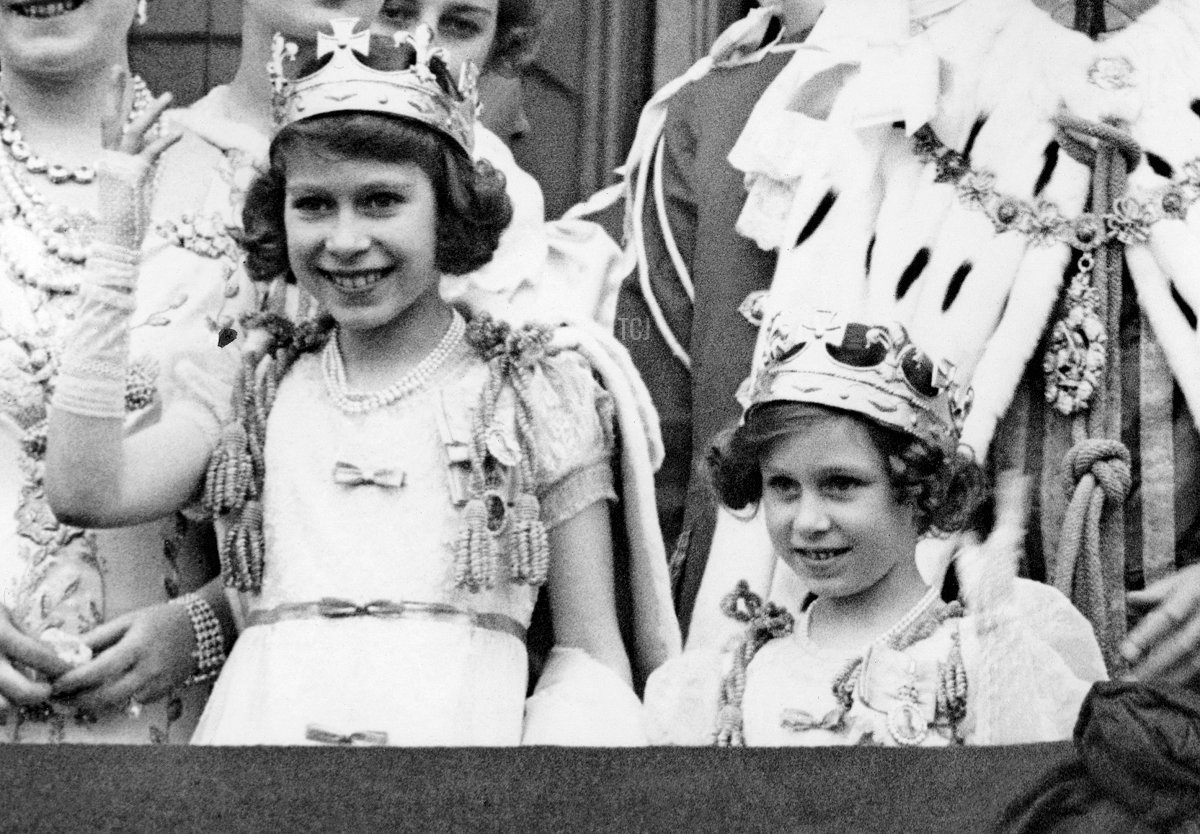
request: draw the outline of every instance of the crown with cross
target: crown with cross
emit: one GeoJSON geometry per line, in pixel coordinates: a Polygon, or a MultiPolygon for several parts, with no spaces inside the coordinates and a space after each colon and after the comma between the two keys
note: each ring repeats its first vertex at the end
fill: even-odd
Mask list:
{"type": "Polygon", "coordinates": [[[369,30],[356,31],[357,18],[339,18],[330,21],[331,33],[318,32],[315,56],[318,68],[306,75],[289,75],[301,50],[297,45],[275,34],[268,71],[273,90],[273,107],[277,129],[304,119],[333,112],[370,112],[415,120],[443,133],[470,156],[473,148],[474,126],[477,110],[477,69],[469,62],[464,64],[458,81],[451,78],[443,50],[433,46],[433,33],[425,24],[409,32],[398,32],[389,38],[373,37],[369,30]]]}
{"type": "Polygon", "coordinates": [[[973,390],[955,383],[955,366],[947,360],[935,361],[914,344],[900,323],[873,324],[849,321],[832,311],[812,310],[799,313],[780,311],[770,320],[751,389],[748,410],[768,402],[783,401],[811,403],[858,413],[886,427],[895,428],[948,451],[955,449],[973,398],[973,390]]]}

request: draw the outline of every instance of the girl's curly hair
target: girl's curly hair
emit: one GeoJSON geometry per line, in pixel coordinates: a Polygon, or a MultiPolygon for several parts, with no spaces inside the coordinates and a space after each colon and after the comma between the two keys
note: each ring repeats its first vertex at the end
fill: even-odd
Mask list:
{"type": "Polygon", "coordinates": [[[719,434],[707,456],[707,466],[714,490],[722,503],[733,510],[742,510],[758,503],[763,491],[760,466],[763,457],[775,441],[800,429],[804,424],[843,415],[860,421],[886,462],[890,481],[898,501],[909,503],[915,508],[918,532],[952,533],[971,526],[987,495],[986,477],[981,467],[963,451],[947,452],[899,430],[884,426],[855,413],[808,403],[773,402],[751,409],[742,425],[719,434]]]}
{"type": "Polygon", "coordinates": [[[418,165],[429,178],[437,198],[436,266],[441,272],[458,275],[474,271],[491,260],[502,233],[512,219],[512,204],[506,192],[504,176],[485,161],[474,162],[434,130],[413,121],[373,113],[338,112],[302,120],[283,128],[272,142],[268,168],[255,178],[247,193],[243,215],[243,243],[248,271],[252,279],[267,281],[283,275],[294,282],[287,259],[284,207],[289,151],[300,146],[333,160],[362,159],[418,165]]]}

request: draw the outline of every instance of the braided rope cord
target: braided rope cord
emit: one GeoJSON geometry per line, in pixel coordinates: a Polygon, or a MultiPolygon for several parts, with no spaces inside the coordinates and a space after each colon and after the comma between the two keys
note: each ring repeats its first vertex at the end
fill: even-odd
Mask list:
{"type": "Polygon", "coordinates": [[[742,579],[731,593],[721,599],[721,611],[727,616],[746,624],[743,635],[734,650],[732,667],[722,680],[718,703],[717,723],[714,733],[714,745],[720,747],[745,746],[742,707],[745,691],[747,669],[759,649],[772,639],[790,634],[795,627],[794,617],[782,607],[770,602],[765,603],[761,597],[751,592],[746,581],[742,579]]]}
{"type": "Polygon", "coordinates": [[[268,336],[264,348],[246,353],[234,383],[234,411],[232,420],[223,428],[221,437],[209,463],[203,491],[203,504],[215,517],[228,523],[219,553],[225,585],[245,593],[261,590],[265,554],[262,499],[265,470],[266,425],[281,381],[298,358],[323,346],[332,332],[332,321],[325,319],[294,324],[278,314],[259,313],[247,316],[243,323],[249,328],[261,328],[268,336]]]}
{"type": "MultiPolygon", "coordinates": [[[[456,585],[475,592],[495,586],[501,535],[506,533],[512,581],[538,586],[546,582],[550,560],[549,537],[542,520],[536,490],[540,473],[534,443],[534,412],[529,382],[533,365],[548,352],[549,331],[534,327],[515,329],[480,315],[468,325],[467,340],[487,362],[489,375],[471,424],[469,496],[454,549],[456,585]],[[498,463],[489,454],[486,438],[496,430],[497,405],[506,386],[514,392],[516,403],[516,429],[520,460],[512,471],[514,497],[510,504],[502,493],[503,480],[498,463]]],[[[332,320],[325,319],[294,324],[277,314],[253,314],[244,324],[263,329],[269,335],[265,348],[246,354],[235,381],[234,418],[225,426],[206,473],[203,500],[205,508],[228,523],[221,550],[222,571],[226,585],[243,592],[261,590],[264,561],[262,493],[265,474],[265,450],[267,422],[282,380],[299,356],[322,348],[332,333],[332,320]]]]}
{"type": "MultiPolygon", "coordinates": [[[[1087,409],[1077,412],[1071,420],[1071,446],[1061,461],[1061,480],[1068,499],[1051,580],[1090,619],[1110,670],[1118,659],[1117,648],[1125,632],[1124,587],[1125,553],[1123,506],[1132,484],[1131,456],[1121,439],[1121,381],[1120,322],[1124,260],[1122,239],[1114,235],[1094,250],[1091,283],[1108,338],[1102,387],[1087,409]]],[[[1141,158],[1141,148],[1120,123],[1093,123],[1063,113],[1058,117],[1060,143],[1073,158],[1092,167],[1091,211],[1107,215],[1125,194],[1128,174],[1141,158]],[[1094,150],[1088,138],[1096,141],[1094,150]]]]}
{"type": "MultiPolygon", "coordinates": [[[[733,652],[731,667],[722,679],[713,742],[718,747],[745,746],[743,705],[748,667],[759,650],[769,641],[793,633],[796,620],[786,609],[751,592],[746,581],[742,580],[720,602],[722,614],[747,625],[733,652]]],[[[936,693],[937,715],[945,718],[952,730],[955,742],[962,743],[960,725],[967,712],[968,682],[961,655],[959,632],[955,631],[950,655],[946,662],[938,662],[936,693]]],[[[929,637],[947,620],[964,616],[964,609],[959,601],[940,603],[901,628],[887,639],[885,645],[896,651],[902,651],[929,637]]],[[[827,718],[817,725],[833,730],[843,728],[845,716],[852,707],[865,656],[858,656],[851,659],[832,681],[831,690],[839,706],[835,720],[827,718]]]]}

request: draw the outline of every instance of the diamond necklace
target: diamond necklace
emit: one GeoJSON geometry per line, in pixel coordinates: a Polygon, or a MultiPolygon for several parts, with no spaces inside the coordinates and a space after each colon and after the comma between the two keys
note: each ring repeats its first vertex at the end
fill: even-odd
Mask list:
{"type": "MultiPolygon", "coordinates": [[[[85,164],[70,168],[61,164],[50,162],[32,150],[24,138],[18,126],[17,118],[4,98],[0,95],[0,142],[14,161],[23,166],[27,173],[37,176],[45,176],[53,185],[71,182],[86,184],[94,182],[97,171],[95,164],[85,164]]],[[[148,86],[139,76],[133,76],[131,82],[133,89],[131,107],[126,123],[130,124],[147,109],[152,99],[148,86]]]]}
{"type": "Polygon", "coordinates": [[[333,402],[344,414],[361,414],[387,406],[415,392],[427,384],[463,342],[466,330],[465,320],[457,310],[452,310],[452,320],[446,332],[433,350],[405,375],[385,389],[367,392],[354,392],[347,389],[345,366],[339,350],[337,332],[328,341],[323,351],[321,361],[326,391],[333,402]]]}
{"type": "MultiPolygon", "coordinates": [[[[15,130],[15,117],[1,97],[5,128],[0,129],[0,144],[5,144],[10,153],[0,156],[0,221],[11,219],[30,232],[40,245],[38,252],[13,229],[0,222],[0,256],[12,277],[23,283],[58,292],[71,292],[78,288],[78,271],[86,260],[96,221],[90,212],[50,203],[25,177],[30,168],[12,155],[12,146],[3,141],[3,135],[10,127],[15,130]]],[[[147,107],[152,97],[143,81],[134,77],[134,100],[129,118],[133,120],[147,107]]]]}

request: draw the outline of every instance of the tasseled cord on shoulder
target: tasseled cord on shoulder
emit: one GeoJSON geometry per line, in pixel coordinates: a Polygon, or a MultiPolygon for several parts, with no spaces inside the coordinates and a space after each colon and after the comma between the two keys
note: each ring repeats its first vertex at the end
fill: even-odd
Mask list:
{"type": "Polygon", "coordinates": [[[721,611],[727,616],[747,624],[744,633],[734,650],[732,667],[722,680],[718,703],[717,724],[714,735],[714,744],[719,747],[744,746],[742,702],[745,692],[747,668],[759,649],[771,640],[792,633],[795,624],[794,617],[784,608],[774,603],[764,601],[750,590],[747,581],[741,580],[733,591],[721,599],[721,611]]]}
{"type": "Polygon", "coordinates": [[[258,592],[262,586],[264,555],[262,496],[265,473],[264,454],[267,422],[280,382],[299,356],[323,346],[332,330],[332,321],[326,318],[294,324],[282,316],[269,314],[252,314],[242,322],[249,328],[260,328],[269,336],[266,345],[245,355],[234,384],[234,419],[224,427],[216,449],[210,459],[203,492],[203,507],[227,525],[220,552],[222,573],[226,586],[245,592],[258,592]]]}
{"type": "Polygon", "coordinates": [[[468,324],[467,339],[488,363],[489,377],[472,422],[472,440],[470,448],[470,493],[455,548],[455,584],[473,592],[494,587],[498,570],[500,538],[506,539],[510,580],[516,583],[540,586],[547,580],[550,556],[549,539],[536,493],[540,473],[533,436],[535,417],[529,383],[533,367],[546,355],[551,332],[544,328],[528,325],[518,329],[480,314],[468,324]],[[495,428],[497,404],[506,385],[514,391],[516,430],[520,459],[512,473],[511,506],[500,490],[495,461],[489,459],[486,438],[495,428]]]}

